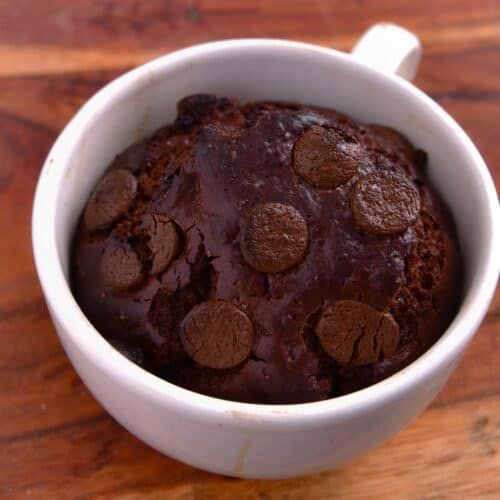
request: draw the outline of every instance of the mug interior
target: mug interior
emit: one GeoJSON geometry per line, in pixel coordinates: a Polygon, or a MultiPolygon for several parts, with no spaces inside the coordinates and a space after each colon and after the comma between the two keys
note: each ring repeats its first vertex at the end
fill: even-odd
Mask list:
{"type": "MultiPolygon", "coordinates": [[[[466,135],[446,113],[422,93],[400,78],[385,76],[352,60],[348,55],[331,50],[293,42],[262,40],[240,40],[229,42],[218,42],[183,50],[147,64],[123,76],[103,89],[84,106],[61,135],[49,157],[41,177],[41,186],[51,184],[51,189],[36,195],[48,197],[42,202],[52,207],[47,212],[48,239],[55,238],[58,257],[65,277],[68,282],[71,240],[76,223],[91,190],[106,167],[118,152],[175,119],[177,100],[192,93],[211,93],[236,97],[242,102],[257,100],[293,101],[336,109],[364,122],[381,124],[393,127],[407,135],[414,145],[429,153],[429,178],[450,207],[454,215],[465,266],[465,295],[456,322],[477,297],[491,267],[494,225],[492,218],[490,179],[483,161],[466,135]]],[[[489,298],[487,289],[483,299],[485,310],[489,298]]],[[[438,343],[444,341],[446,333],[438,343]]]]}

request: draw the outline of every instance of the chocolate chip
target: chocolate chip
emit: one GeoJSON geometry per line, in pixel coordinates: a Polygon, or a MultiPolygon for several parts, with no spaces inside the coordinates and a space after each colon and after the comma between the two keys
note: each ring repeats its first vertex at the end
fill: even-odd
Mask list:
{"type": "Polygon", "coordinates": [[[266,203],[257,206],[252,209],[241,230],[240,246],[243,257],[247,264],[259,271],[270,273],[282,272],[295,266],[303,259],[308,243],[308,231],[306,222],[300,213],[292,206],[279,203],[266,203]]]}
{"type": "Polygon", "coordinates": [[[340,364],[358,366],[378,362],[382,354],[385,358],[392,356],[396,351],[399,339],[399,327],[390,313],[379,312],[366,304],[349,300],[342,300],[324,308],[315,328],[315,332],[324,350],[329,356],[340,364]]]}
{"type": "Polygon", "coordinates": [[[116,290],[121,290],[126,289],[138,284],[142,278],[142,265],[137,255],[128,243],[109,240],[103,254],[100,267],[102,277],[108,286],[116,290]]]}
{"type": "Polygon", "coordinates": [[[333,189],[345,183],[357,172],[362,156],[361,149],[355,139],[348,138],[334,129],[328,129],[318,126],[314,126],[301,135],[295,144],[293,154],[293,166],[296,172],[309,183],[316,187],[326,189],[333,189]]]}
{"type": "Polygon", "coordinates": [[[358,227],[366,232],[381,235],[388,235],[402,232],[415,222],[418,216],[420,208],[420,200],[418,191],[412,183],[401,173],[386,171],[376,171],[361,178],[357,181],[351,192],[351,206],[354,219],[358,227]]]}
{"type": "Polygon", "coordinates": [[[115,221],[127,211],[135,197],[137,189],[137,180],[131,172],[125,169],[117,169],[109,172],[101,179],[92,193],[87,203],[84,214],[84,219],[85,225],[89,231],[103,228],[115,221]]]}
{"type": "Polygon", "coordinates": [[[250,320],[243,311],[231,304],[220,300],[209,300],[193,307],[182,322],[180,336],[183,347],[186,352],[194,361],[203,366],[218,369],[230,368],[244,361],[250,355],[253,339],[253,326],[250,320]]]}
{"type": "Polygon", "coordinates": [[[142,220],[141,227],[147,238],[147,245],[151,253],[151,268],[150,273],[155,274],[160,273],[165,270],[177,254],[179,247],[179,237],[175,223],[164,214],[148,213],[143,216],[142,220]]]}

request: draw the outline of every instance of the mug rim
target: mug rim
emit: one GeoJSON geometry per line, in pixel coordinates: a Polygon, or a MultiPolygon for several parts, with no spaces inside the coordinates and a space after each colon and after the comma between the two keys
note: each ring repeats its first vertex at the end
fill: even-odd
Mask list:
{"type": "Polygon", "coordinates": [[[484,161],[469,137],[447,112],[419,89],[402,78],[382,73],[355,60],[347,53],[311,44],[279,39],[247,39],[243,38],[199,44],[167,54],[141,65],[111,81],[88,100],[64,128],[51,149],[41,171],[36,190],[32,216],[32,239],[36,268],[51,315],[59,325],[58,336],[68,336],[86,358],[98,364],[113,378],[119,378],[122,384],[137,389],[167,406],[171,403],[180,405],[177,409],[198,411],[202,417],[228,417],[241,423],[255,420],[272,427],[286,423],[288,428],[298,423],[321,423],[324,417],[346,418],[369,407],[385,404],[411,388],[429,380],[440,365],[457,358],[462,349],[473,336],[485,314],[495,289],[498,273],[495,257],[499,252],[498,217],[494,184],[484,161]],[[237,402],[205,395],[177,386],[143,369],[123,356],[114,349],[84,315],[72,293],[63,271],[56,243],[56,218],[58,194],[64,183],[64,172],[68,169],[67,156],[78,141],[78,133],[92,117],[94,110],[106,108],[119,93],[130,91],[151,69],[167,71],[169,67],[221,51],[252,49],[276,49],[295,52],[295,58],[312,51],[336,61],[355,66],[360,78],[364,76],[402,87],[418,104],[432,109],[441,126],[447,126],[465,147],[473,161],[485,195],[483,208],[489,217],[489,240],[480,243],[487,246],[481,259],[481,274],[473,277],[453,320],[437,341],[412,363],[382,381],[355,392],[321,401],[290,404],[262,404],[237,402]],[[61,168],[54,166],[56,155],[61,168]]]}

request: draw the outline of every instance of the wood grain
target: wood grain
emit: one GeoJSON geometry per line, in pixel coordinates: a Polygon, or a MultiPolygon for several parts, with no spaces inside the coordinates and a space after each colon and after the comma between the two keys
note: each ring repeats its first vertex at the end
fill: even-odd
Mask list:
{"type": "Polygon", "coordinates": [[[500,4],[497,0],[422,2],[392,0],[312,1],[217,0],[189,1],[82,0],[0,1],[0,227],[2,231],[0,286],[0,482],[0,498],[172,498],[177,499],[290,498],[407,498],[411,499],[500,498],[500,292],[496,296],[488,315],[453,377],[429,409],[388,443],[339,470],[305,478],[283,481],[253,481],[229,479],[196,470],[154,452],[116,424],[92,398],[73,370],[61,348],[49,318],[34,271],[30,239],[30,221],[33,192],[41,164],[58,133],[82,103],[106,82],[133,66],[168,51],[194,43],[227,37],[264,36],[293,38],[348,50],[363,30],[380,20],[397,22],[415,31],[423,41],[425,55],[416,83],[451,113],[470,135],[486,159],[498,186],[500,182],[500,145],[497,122],[500,115],[500,4]]]}

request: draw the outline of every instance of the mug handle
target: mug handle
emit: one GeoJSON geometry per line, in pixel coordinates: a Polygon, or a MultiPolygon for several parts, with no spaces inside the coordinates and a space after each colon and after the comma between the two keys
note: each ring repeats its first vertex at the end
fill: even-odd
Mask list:
{"type": "Polygon", "coordinates": [[[389,23],[378,23],[367,30],[352,49],[351,54],[354,59],[374,69],[384,73],[399,76],[409,81],[412,81],[417,71],[421,59],[422,49],[419,39],[411,32],[399,26],[389,23]]]}

